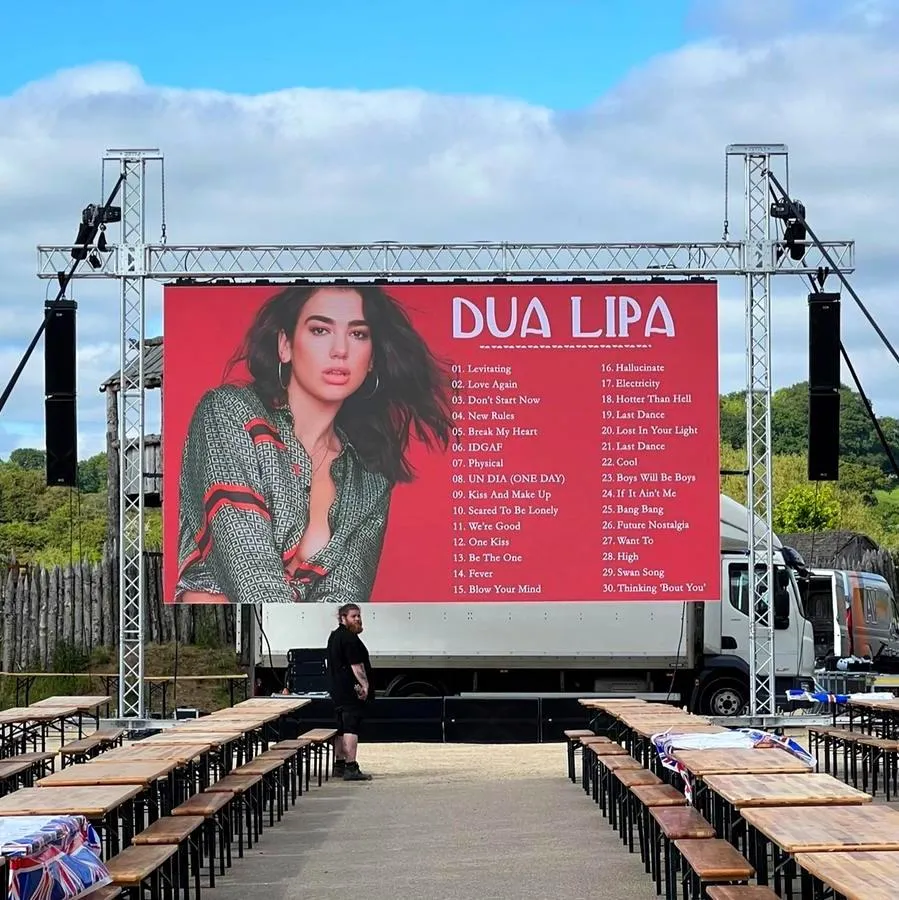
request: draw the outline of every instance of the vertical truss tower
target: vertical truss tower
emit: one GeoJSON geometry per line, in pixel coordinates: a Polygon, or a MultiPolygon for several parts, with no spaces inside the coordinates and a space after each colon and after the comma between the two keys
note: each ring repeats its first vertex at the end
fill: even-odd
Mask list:
{"type": "MultiPolygon", "coordinates": [[[[775,715],[771,429],[771,283],[774,275],[814,275],[828,263],[819,249],[808,244],[803,261],[793,261],[782,240],[772,237],[769,172],[788,165],[787,147],[781,144],[737,144],[726,147],[726,160],[742,160],[744,188],[743,233],[740,240],[715,242],[514,244],[501,242],[456,244],[252,245],[173,245],[146,243],[147,187],[164,191],[163,158],[158,150],[109,150],[103,165],[115,165],[124,177],[120,239],[99,262],[99,267],[79,270],[75,278],[118,279],[121,299],[121,382],[119,418],[121,519],[119,533],[120,596],[119,715],[136,723],[144,718],[143,685],[144,532],[145,292],[147,280],[167,282],[180,278],[287,279],[369,281],[378,277],[394,281],[450,278],[526,280],[535,278],[688,277],[741,276],[745,285],[747,379],[746,427],[747,441],[750,616],[750,714],[759,717],[775,715]]],[[[55,280],[71,260],[71,246],[39,246],[38,277],[55,280]]],[[[839,271],[847,275],[854,270],[854,244],[850,240],[823,243],[839,271]]]]}

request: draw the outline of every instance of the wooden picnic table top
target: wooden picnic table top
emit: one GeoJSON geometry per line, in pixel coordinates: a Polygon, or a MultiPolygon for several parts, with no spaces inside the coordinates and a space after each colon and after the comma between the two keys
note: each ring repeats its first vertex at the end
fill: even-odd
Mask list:
{"type": "Polygon", "coordinates": [[[647,706],[651,705],[647,701],[636,698],[582,698],[577,701],[582,706],[597,708],[603,708],[629,705],[638,706],[647,706]]]}
{"type": "Polygon", "coordinates": [[[703,778],[713,774],[743,774],[810,773],[813,769],[800,759],[779,748],[728,748],[697,750],[684,749],[672,750],[672,756],[684,765],[692,775],[703,778]]]}
{"type": "Polygon", "coordinates": [[[72,706],[50,706],[42,708],[28,707],[15,707],[0,711],[0,725],[24,724],[28,722],[44,723],[73,716],[79,712],[79,708],[72,706]]]}
{"type": "Polygon", "coordinates": [[[899,878],[899,851],[837,851],[836,852],[798,853],[795,858],[797,865],[811,874],[848,900],[895,900],[899,878]]]}
{"type": "Polygon", "coordinates": [[[848,701],[849,706],[865,708],[888,712],[899,711],[899,698],[893,698],[892,700],[878,699],[853,698],[848,701]]]}
{"type": "Polygon", "coordinates": [[[183,765],[198,758],[212,749],[213,745],[207,742],[165,744],[161,742],[150,744],[144,741],[136,743],[105,752],[100,756],[88,761],[82,765],[94,765],[113,760],[125,762],[131,760],[159,760],[170,759],[176,761],[179,765],[183,765]]]}
{"type": "Polygon", "coordinates": [[[102,695],[78,695],[66,696],[62,695],[46,698],[31,704],[29,708],[43,708],[72,707],[80,711],[93,710],[111,701],[111,697],[102,695]]]}
{"type": "Polygon", "coordinates": [[[225,731],[220,731],[212,729],[208,731],[198,731],[184,732],[179,734],[175,733],[176,729],[167,729],[163,732],[143,739],[140,743],[167,744],[179,743],[185,744],[208,743],[216,747],[243,739],[245,736],[242,732],[233,730],[225,731]]]}
{"type": "Polygon", "coordinates": [[[233,705],[230,709],[240,709],[262,707],[278,708],[287,711],[297,710],[311,704],[312,700],[308,698],[304,698],[286,697],[282,698],[272,697],[252,697],[233,705]]]}
{"type": "Polygon", "coordinates": [[[214,719],[210,716],[179,723],[168,730],[178,733],[185,734],[213,731],[238,731],[244,735],[263,727],[271,720],[257,717],[251,718],[232,718],[214,719]]]}
{"type": "MultiPolygon", "coordinates": [[[[186,720],[194,727],[199,727],[197,723],[208,722],[246,723],[254,727],[258,727],[276,721],[283,715],[283,711],[277,710],[245,710],[234,712],[230,711],[214,713],[196,720],[186,720]]],[[[183,724],[176,727],[183,727],[183,724]]]]}
{"type": "Polygon", "coordinates": [[[641,737],[651,737],[656,734],[668,731],[685,734],[715,734],[727,732],[727,727],[705,724],[701,720],[698,724],[687,722],[676,722],[670,723],[654,721],[636,723],[629,726],[633,732],[641,737]]]}
{"type": "Polygon", "coordinates": [[[38,780],[36,784],[40,788],[83,785],[121,785],[138,784],[145,787],[153,782],[170,774],[179,764],[174,760],[140,760],[130,761],[120,760],[98,762],[88,765],[78,765],[70,766],[38,780]]]}
{"type": "Polygon", "coordinates": [[[657,715],[646,714],[629,710],[616,716],[618,720],[629,727],[650,723],[678,723],[704,725],[712,724],[709,718],[679,713],[657,715]]]}
{"type": "Polygon", "coordinates": [[[0,798],[0,816],[82,815],[92,819],[102,818],[129,800],[139,795],[143,789],[141,785],[92,785],[88,786],[46,787],[23,788],[0,798]]]}
{"type": "Polygon", "coordinates": [[[788,854],[846,850],[899,850],[899,811],[886,805],[870,804],[847,806],[761,807],[741,810],[740,816],[788,854]]]}
{"type": "Polygon", "coordinates": [[[809,772],[809,773],[710,775],[704,778],[706,786],[737,809],[752,807],[777,806],[805,806],[856,805],[873,802],[871,795],[851,787],[828,774],[809,772]]]}

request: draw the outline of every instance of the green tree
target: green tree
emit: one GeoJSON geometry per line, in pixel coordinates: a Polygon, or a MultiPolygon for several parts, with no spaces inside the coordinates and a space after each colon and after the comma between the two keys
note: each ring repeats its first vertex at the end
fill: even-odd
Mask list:
{"type": "Polygon", "coordinates": [[[20,448],[13,451],[10,455],[9,462],[23,469],[35,471],[44,471],[46,466],[46,456],[45,451],[32,448],[20,448]]]}
{"type": "Polygon", "coordinates": [[[842,491],[852,491],[858,493],[863,503],[873,507],[877,502],[876,491],[882,488],[885,480],[883,471],[877,467],[849,461],[841,462],[839,476],[839,485],[842,491]]]}
{"type": "Polygon", "coordinates": [[[87,493],[97,493],[105,490],[107,481],[107,458],[105,453],[99,453],[78,463],[78,481],[80,490],[87,493]]]}
{"type": "Polygon", "coordinates": [[[840,503],[833,489],[828,485],[813,486],[808,484],[797,484],[790,488],[776,505],[773,512],[773,524],[776,531],[782,533],[813,532],[835,529],[840,521],[840,503]]]}
{"type": "Polygon", "coordinates": [[[743,392],[734,392],[721,396],[719,405],[720,435],[722,443],[737,449],[745,447],[746,429],[745,396],[743,392]]]}
{"type": "Polygon", "coordinates": [[[47,490],[43,473],[33,470],[25,469],[11,463],[0,463],[0,523],[27,522],[35,522],[40,520],[37,503],[47,490]]]}
{"type": "Polygon", "coordinates": [[[26,522],[8,522],[0,524],[0,560],[12,557],[20,561],[30,561],[35,553],[45,548],[50,540],[45,525],[26,522]]]}

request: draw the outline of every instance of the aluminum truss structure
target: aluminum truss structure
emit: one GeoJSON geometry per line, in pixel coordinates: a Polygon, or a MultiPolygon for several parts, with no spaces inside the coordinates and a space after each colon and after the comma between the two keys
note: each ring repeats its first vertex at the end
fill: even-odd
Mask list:
{"type": "MultiPolygon", "coordinates": [[[[293,279],[367,281],[373,280],[502,279],[508,280],[631,277],[637,276],[665,278],[737,276],[744,278],[746,301],[748,522],[750,596],[755,599],[750,611],[750,715],[773,716],[776,712],[774,661],[771,424],[771,277],[778,274],[817,275],[821,269],[835,273],[817,247],[808,243],[803,261],[794,261],[782,241],[773,239],[768,174],[774,164],[786,166],[788,156],[785,144],[728,145],[725,156],[742,160],[744,173],[744,220],[742,240],[713,242],[588,244],[584,243],[513,244],[509,243],[427,244],[382,243],[342,245],[174,245],[146,243],[146,191],[151,165],[163,162],[158,150],[108,151],[103,163],[117,163],[125,178],[120,241],[101,260],[100,267],[77,271],[75,278],[119,280],[121,294],[120,489],[120,669],[119,714],[123,719],[143,719],[143,649],[144,433],[145,387],[144,370],[145,288],[147,280],[166,281],[189,278],[255,281],[293,279]],[[139,448],[126,464],[125,447],[139,448]]],[[[71,262],[71,246],[39,246],[38,276],[54,280],[71,262]]],[[[836,241],[823,244],[842,273],[854,271],[854,241],[836,241]]]]}

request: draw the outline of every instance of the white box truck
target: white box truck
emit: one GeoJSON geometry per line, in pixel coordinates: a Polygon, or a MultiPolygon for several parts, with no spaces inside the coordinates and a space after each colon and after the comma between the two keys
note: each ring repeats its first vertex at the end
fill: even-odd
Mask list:
{"type": "MultiPolygon", "coordinates": [[[[382,696],[446,696],[474,693],[527,693],[536,695],[610,693],[671,693],[692,708],[713,715],[741,714],[749,699],[748,510],[723,494],[721,498],[721,602],[581,602],[372,604],[364,609],[365,637],[375,669],[375,691],[382,696]]],[[[264,605],[246,649],[252,653],[258,690],[265,694],[283,687],[289,650],[323,648],[337,618],[334,605],[305,604],[296,606],[264,605]]],[[[786,688],[813,689],[815,649],[812,627],[804,613],[795,578],[780,552],[781,543],[775,538],[775,669],[778,698],[783,698],[786,688]]]]}

